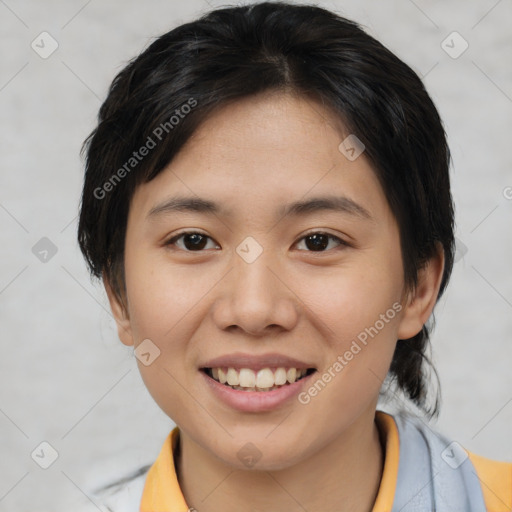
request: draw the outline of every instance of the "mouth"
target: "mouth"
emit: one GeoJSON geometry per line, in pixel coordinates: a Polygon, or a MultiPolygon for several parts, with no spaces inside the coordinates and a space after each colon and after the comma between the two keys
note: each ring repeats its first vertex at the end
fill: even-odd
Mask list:
{"type": "Polygon", "coordinates": [[[223,385],[234,390],[254,392],[266,392],[289,386],[307,377],[318,370],[314,368],[299,368],[291,367],[263,368],[257,371],[247,368],[219,367],[205,367],[199,369],[210,378],[223,385]]]}

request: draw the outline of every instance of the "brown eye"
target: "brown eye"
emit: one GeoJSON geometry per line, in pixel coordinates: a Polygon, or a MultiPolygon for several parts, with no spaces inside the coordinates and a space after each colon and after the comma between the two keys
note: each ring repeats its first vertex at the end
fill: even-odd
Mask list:
{"type": "Polygon", "coordinates": [[[307,248],[311,252],[326,252],[325,249],[329,246],[329,242],[332,240],[336,241],[338,246],[343,245],[349,245],[336,236],[321,232],[314,232],[316,233],[311,233],[302,238],[301,241],[304,240],[307,248]]]}
{"type": "Polygon", "coordinates": [[[165,244],[166,246],[175,245],[179,248],[188,252],[202,251],[205,247],[210,237],[207,236],[199,232],[184,232],[172,238],[167,242],[165,244]],[[182,238],[182,244],[176,243],[182,238]]]}

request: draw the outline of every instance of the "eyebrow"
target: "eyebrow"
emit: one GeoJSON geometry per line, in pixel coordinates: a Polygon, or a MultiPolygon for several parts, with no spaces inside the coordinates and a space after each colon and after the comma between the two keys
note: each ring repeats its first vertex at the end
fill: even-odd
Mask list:
{"type": "MultiPolygon", "coordinates": [[[[287,215],[296,216],[303,216],[322,211],[333,211],[345,213],[365,219],[372,219],[370,212],[365,208],[348,197],[342,196],[326,196],[322,197],[316,197],[306,200],[298,201],[281,206],[278,210],[276,214],[282,217],[287,215]]],[[[179,212],[192,212],[210,215],[217,215],[230,216],[233,212],[225,208],[216,202],[202,198],[194,197],[171,197],[152,208],[147,215],[148,219],[164,214],[179,212]]]]}
{"type": "Polygon", "coordinates": [[[314,197],[310,199],[302,201],[297,201],[284,206],[280,210],[280,215],[284,215],[301,216],[322,211],[333,211],[345,213],[367,219],[373,219],[368,210],[348,197],[342,196],[327,196],[325,197],[314,197]]]}

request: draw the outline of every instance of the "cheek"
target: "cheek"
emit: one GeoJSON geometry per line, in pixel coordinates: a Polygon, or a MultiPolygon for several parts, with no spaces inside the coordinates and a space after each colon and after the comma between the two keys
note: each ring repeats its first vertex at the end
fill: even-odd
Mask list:
{"type": "Polygon", "coordinates": [[[343,350],[346,344],[377,322],[379,330],[385,330],[387,334],[391,329],[395,330],[398,319],[393,305],[401,298],[402,283],[399,265],[395,265],[392,260],[377,262],[362,259],[356,263],[343,267],[324,269],[322,274],[309,273],[296,277],[294,290],[306,306],[305,313],[310,315],[310,319],[323,333],[334,349],[343,350]],[[382,328],[381,315],[385,315],[385,329],[382,328]]]}
{"type": "Polygon", "coordinates": [[[144,340],[149,338],[158,348],[160,353],[153,363],[147,366],[138,361],[138,367],[147,389],[161,409],[177,423],[188,424],[193,417],[201,417],[205,413],[192,397],[200,397],[197,387],[197,361],[204,343],[204,337],[198,336],[197,332],[205,322],[209,321],[213,302],[216,296],[216,287],[226,273],[226,269],[206,264],[202,265],[180,265],[169,261],[161,251],[156,254],[151,251],[137,250],[132,247],[132,251],[126,255],[126,281],[132,330],[136,346],[144,340]]]}
{"type": "MultiPolygon", "coordinates": [[[[331,294],[333,300],[324,303],[324,308],[316,310],[322,325],[327,325],[330,329],[325,334],[326,346],[324,364],[299,398],[303,412],[311,432],[324,431],[326,438],[335,437],[339,431],[347,428],[352,420],[358,417],[371,406],[376,399],[388,372],[396,343],[401,304],[393,301],[391,294],[379,293],[375,290],[359,287],[350,294],[348,285],[345,293],[331,294]]],[[[312,438],[310,443],[317,443],[312,438]]]]}
{"type": "Polygon", "coordinates": [[[130,302],[130,315],[132,328],[137,335],[136,343],[142,339],[148,338],[162,341],[172,339],[179,339],[175,333],[187,322],[182,322],[188,312],[198,305],[208,288],[205,279],[200,279],[189,271],[183,271],[177,266],[172,266],[161,258],[157,260],[145,255],[142,251],[134,252],[131,256],[126,258],[126,275],[127,291],[130,302]]]}
{"type": "Polygon", "coordinates": [[[205,280],[194,278],[192,287],[189,272],[181,272],[176,268],[172,269],[163,262],[152,262],[150,257],[141,252],[133,251],[126,258],[126,284],[129,301],[130,323],[134,339],[135,351],[141,342],[148,339],[155,345],[157,357],[149,365],[143,364],[143,358],[137,361],[139,370],[148,390],[158,404],[166,413],[174,418],[174,411],[184,409],[184,404],[180,404],[183,392],[180,384],[186,386],[191,373],[189,341],[193,336],[195,324],[192,320],[201,306],[201,299],[211,286],[205,280]],[[171,409],[168,404],[174,404],[171,409]]]}
{"type": "Polygon", "coordinates": [[[328,416],[334,426],[340,419],[339,410],[356,414],[376,396],[387,374],[395,347],[402,306],[399,302],[402,288],[401,269],[401,259],[390,258],[363,258],[344,268],[331,268],[325,276],[309,276],[301,280],[300,295],[306,305],[310,320],[323,335],[326,358],[323,368],[318,377],[322,382],[306,391],[305,400],[314,412],[310,417],[324,419],[328,416]]]}

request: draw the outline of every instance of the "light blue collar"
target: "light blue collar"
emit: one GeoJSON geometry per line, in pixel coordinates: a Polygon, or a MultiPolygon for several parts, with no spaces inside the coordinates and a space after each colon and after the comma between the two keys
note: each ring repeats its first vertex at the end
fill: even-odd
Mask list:
{"type": "Polygon", "coordinates": [[[397,425],[399,434],[399,463],[397,485],[392,512],[487,512],[480,483],[476,471],[465,450],[456,442],[452,442],[439,433],[432,431],[430,427],[420,419],[402,412],[393,416],[397,425]]]}

